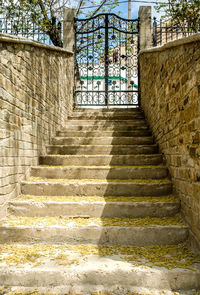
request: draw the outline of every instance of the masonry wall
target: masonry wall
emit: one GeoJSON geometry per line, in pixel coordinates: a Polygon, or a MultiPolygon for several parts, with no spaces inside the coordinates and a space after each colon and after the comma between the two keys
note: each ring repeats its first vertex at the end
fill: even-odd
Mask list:
{"type": "Polygon", "coordinates": [[[200,33],[190,37],[169,43],[162,47],[143,51],[140,56],[141,72],[141,103],[148,122],[161,151],[164,155],[173,181],[175,191],[181,201],[183,215],[191,227],[192,246],[197,246],[196,242],[200,240],[200,33]]]}
{"type": "Polygon", "coordinates": [[[29,171],[30,165],[37,165],[39,156],[45,153],[45,145],[50,143],[51,138],[55,135],[56,130],[60,129],[72,108],[73,57],[71,53],[62,49],[48,46],[20,38],[15,38],[0,34],[0,217],[4,216],[6,212],[6,202],[11,198],[18,195],[20,188],[20,181],[25,178],[29,171]]]}

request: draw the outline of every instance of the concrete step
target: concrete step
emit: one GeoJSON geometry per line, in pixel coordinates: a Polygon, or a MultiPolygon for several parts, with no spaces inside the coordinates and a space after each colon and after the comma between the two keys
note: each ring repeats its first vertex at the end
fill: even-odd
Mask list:
{"type": "Polygon", "coordinates": [[[56,137],[52,139],[52,144],[59,145],[128,145],[147,144],[153,144],[153,138],[152,136],[144,137],[145,136],[141,137],[137,136],[139,137],[56,137]]]}
{"type": "Polygon", "coordinates": [[[36,196],[20,196],[22,197],[9,202],[8,213],[15,216],[39,217],[52,216],[83,216],[83,215],[91,217],[125,217],[131,218],[148,217],[167,217],[174,216],[178,213],[180,206],[180,202],[172,197],[167,197],[163,198],[161,197],[151,198],[147,201],[145,197],[136,197],[132,201],[132,197],[123,197],[122,200],[118,197],[99,198],[95,197],[66,197],[51,197],[41,196],[41,198],[36,196]]]}
{"type": "Polygon", "coordinates": [[[72,179],[53,179],[32,177],[27,181],[23,181],[21,185],[21,190],[22,194],[42,195],[51,196],[85,196],[89,195],[104,196],[159,196],[171,194],[172,190],[172,184],[169,180],[165,179],[159,180],[152,179],[146,180],[112,180],[104,179],[100,180],[84,179],[80,180],[72,179]]]}
{"type": "Polygon", "coordinates": [[[62,295],[71,294],[93,295],[95,294],[138,295],[175,295],[174,291],[177,291],[176,295],[196,295],[196,291],[200,288],[200,274],[199,265],[193,255],[185,245],[171,246],[132,247],[80,245],[45,245],[39,244],[33,245],[11,244],[1,245],[1,249],[3,258],[0,263],[0,281],[4,286],[8,286],[6,292],[10,291],[12,286],[14,286],[13,291],[19,291],[18,295],[26,295],[20,292],[35,291],[34,294],[37,295],[36,290],[44,294],[50,294],[46,292],[62,295]]]}
{"type": "Polygon", "coordinates": [[[142,118],[136,118],[138,119],[128,120],[90,120],[71,120],[67,121],[67,125],[70,126],[96,126],[111,127],[115,127],[117,128],[119,126],[123,127],[124,126],[143,126],[147,124],[145,120],[142,118]]]}
{"type": "Polygon", "coordinates": [[[49,217],[22,217],[10,216],[0,222],[0,237],[1,243],[16,242],[33,244],[39,241],[46,243],[61,243],[78,244],[82,243],[86,244],[105,245],[130,245],[139,246],[177,244],[184,242],[188,237],[188,227],[183,222],[180,217],[158,218],[116,218],[72,218],[63,216],[49,217]]]}
{"type": "Polygon", "coordinates": [[[96,155],[100,154],[109,155],[109,154],[114,155],[121,155],[142,154],[150,154],[157,153],[158,151],[158,146],[155,144],[151,144],[147,145],[130,145],[126,146],[120,145],[72,145],[69,146],[65,145],[48,145],[46,148],[48,154],[71,155],[69,154],[76,155],[83,155],[81,154],[90,155],[96,155]]]}
{"type": "Polygon", "coordinates": [[[113,126],[115,125],[111,126],[92,125],[94,126],[88,125],[83,125],[85,126],[79,125],[66,125],[58,132],[75,131],[85,131],[89,132],[96,131],[113,131],[111,132],[120,131],[126,132],[131,131],[139,131],[143,132],[143,130],[149,130],[149,129],[146,123],[142,125],[134,124],[130,125],[126,125],[128,124],[113,126]]]}
{"type": "Polygon", "coordinates": [[[151,132],[148,130],[137,130],[137,129],[133,131],[103,131],[105,130],[100,131],[96,130],[98,131],[63,131],[65,132],[58,131],[56,134],[57,136],[62,137],[86,137],[84,138],[91,137],[134,137],[138,136],[140,137],[147,136],[151,136],[151,132]]]}
{"type": "Polygon", "coordinates": [[[162,163],[162,155],[158,154],[149,154],[145,155],[143,154],[141,155],[47,155],[40,157],[40,159],[39,163],[42,165],[56,165],[63,166],[72,165],[79,166],[79,165],[83,166],[96,165],[96,166],[103,165],[158,165],[162,163]]]}
{"type": "Polygon", "coordinates": [[[71,166],[59,167],[55,166],[49,167],[36,166],[31,168],[31,176],[36,177],[43,177],[57,179],[62,178],[62,179],[66,178],[71,179],[126,179],[157,179],[166,178],[168,175],[168,171],[166,167],[162,166],[153,166],[147,167],[149,166],[143,167],[135,166],[129,167],[131,166],[112,167],[100,166],[83,166],[69,167],[71,166]]]}

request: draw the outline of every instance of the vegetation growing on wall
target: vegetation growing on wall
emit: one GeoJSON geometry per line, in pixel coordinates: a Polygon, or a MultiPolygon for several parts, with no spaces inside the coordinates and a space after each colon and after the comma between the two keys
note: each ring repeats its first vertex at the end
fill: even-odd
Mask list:
{"type": "Polygon", "coordinates": [[[158,5],[157,8],[158,11],[164,8],[166,13],[166,15],[165,16],[171,19],[173,25],[177,25],[183,28],[183,27],[188,26],[191,31],[198,32],[200,28],[200,1],[198,0],[169,0],[162,4],[158,5]]]}

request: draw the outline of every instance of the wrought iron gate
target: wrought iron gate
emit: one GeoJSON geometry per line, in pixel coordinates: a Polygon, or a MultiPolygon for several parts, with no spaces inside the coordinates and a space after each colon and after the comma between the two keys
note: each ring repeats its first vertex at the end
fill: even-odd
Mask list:
{"type": "Polygon", "coordinates": [[[139,42],[139,23],[138,19],[134,20],[128,20],[120,17],[114,14],[100,14],[89,19],[75,19],[75,103],[77,106],[84,105],[106,106],[121,105],[139,105],[139,82],[138,75],[139,69],[138,64],[139,42]]]}

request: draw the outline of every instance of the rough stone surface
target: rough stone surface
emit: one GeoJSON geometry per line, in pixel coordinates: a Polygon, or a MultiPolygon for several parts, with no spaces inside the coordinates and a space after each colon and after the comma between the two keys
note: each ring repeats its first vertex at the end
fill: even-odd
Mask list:
{"type": "MultiPolygon", "coordinates": [[[[59,288],[64,287],[66,292],[70,291],[75,293],[68,293],[71,294],[94,294],[93,291],[106,291],[106,294],[115,294],[126,295],[130,289],[135,295],[151,295],[162,294],[166,295],[165,290],[169,292],[172,290],[177,290],[182,289],[183,284],[185,290],[192,289],[196,289],[200,287],[199,279],[200,271],[193,272],[193,271],[182,269],[167,270],[162,268],[142,269],[142,267],[134,267],[130,264],[120,262],[116,257],[102,258],[94,257],[92,256],[90,260],[77,266],[45,267],[32,268],[28,267],[24,269],[20,269],[12,268],[12,271],[5,269],[0,273],[0,282],[4,281],[5,285],[9,285],[11,281],[13,286],[28,287],[38,286],[37,288],[49,286],[56,288],[61,295],[59,288]],[[153,289],[153,293],[149,289],[149,293],[135,293],[134,290],[146,289],[144,288],[153,289]],[[117,287],[121,286],[117,293],[117,287]]],[[[189,292],[188,295],[196,294],[197,293],[189,292]]],[[[179,295],[178,292],[172,295],[179,295]]]]}
{"type": "Polygon", "coordinates": [[[72,287],[68,285],[64,285],[57,287],[40,287],[36,289],[33,287],[21,287],[21,286],[5,288],[1,289],[5,292],[4,295],[14,295],[13,292],[19,292],[16,294],[24,294],[24,292],[34,292],[38,295],[53,295],[82,294],[86,295],[99,294],[97,293],[104,294],[129,295],[129,294],[134,295],[194,295],[198,294],[195,289],[185,290],[179,290],[178,292],[170,291],[166,289],[159,290],[154,288],[132,287],[126,288],[122,285],[109,286],[99,285],[90,285],[84,286],[80,285],[75,287],[72,287]]]}
{"type": "Polygon", "coordinates": [[[65,165],[63,166],[70,165],[78,166],[80,165],[85,166],[94,165],[98,166],[99,165],[158,165],[162,163],[162,155],[158,154],[143,154],[141,155],[84,155],[56,155],[47,155],[40,157],[40,164],[45,165],[55,165],[53,166],[60,165],[65,165]]]}
{"type": "Polygon", "coordinates": [[[95,166],[91,167],[86,166],[86,167],[82,166],[72,167],[58,167],[32,167],[31,172],[31,176],[36,177],[43,177],[57,179],[61,178],[61,179],[65,178],[70,179],[82,179],[86,178],[91,179],[128,179],[132,178],[139,179],[146,179],[144,178],[157,179],[164,178],[168,176],[168,172],[166,167],[159,167],[161,166],[155,167],[128,167],[124,166],[118,167],[109,167],[101,166],[97,167],[95,166]]]}
{"type": "Polygon", "coordinates": [[[7,35],[0,34],[0,66],[1,70],[0,77],[0,179],[0,217],[5,214],[6,210],[5,202],[10,198],[15,197],[19,190],[19,182],[28,172],[30,166],[38,163],[38,157],[44,153],[45,148],[45,144],[49,143],[51,137],[55,135],[56,130],[62,126],[72,106],[71,96],[72,98],[72,55],[64,50],[53,48],[26,39],[10,37],[7,35]]]}
{"type": "Polygon", "coordinates": [[[57,202],[52,200],[48,202],[34,202],[34,197],[32,201],[11,201],[9,205],[9,214],[17,216],[25,216],[32,217],[36,216],[40,217],[51,216],[82,216],[82,215],[94,217],[109,217],[109,218],[122,216],[130,218],[137,218],[150,216],[151,217],[162,217],[173,216],[179,212],[179,204],[177,201],[171,202],[159,202],[159,196],[158,198],[158,202],[153,203],[151,202],[116,202],[107,202],[109,201],[101,202],[87,202],[82,196],[83,202],[80,198],[80,202],[57,202]]]}
{"type": "Polygon", "coordinates": [[[49,182],[50,179],[45,179],[41,182],[32,180],[34,181],[26,181],[22,182],[22,193],[25,194],[41,195],[52,196],[73,196],[71,195],[80,196],[94,195],[103,196],[158,196],[167,195],[172,192],[172,186],[170,182],[162,182],[152,183],[151,181],[146,183],[139,181],[136,183],[127,181],[125,182],[121,182],[117,181],[109,182],[105,180],[101,182],[93,180],[94,181],[88,180],[85,181],[81,180],[78,182],[70,179],[65,182],[49,182]]]}
{"type": "Polygon", "coordinates": [[[84,226],[80,227],[66,226],[55,226],[54,227],[34,226],[0,226],[0,240],[4,243],[16,242],[21,243],[42,243],[50,243],[57,244],[55,243],[84,244],[113,245],[132,245],[137,246],[160,245],[172,245],[184,243],[188,236],[188,228],[185,226],[175,226],[171,225],[167,226],[132,227],[114,226],[84,226]]]}
{"type": "Polygon", "coordinates": [[[176,192],[181,200],[182,208],[184,215],[192,230],[192,234],[200,241],[200,99],[200,34],[196,34],[195,37],[185,39],[173,42],[162,48],[146,50],[140,55],[141,73],[141,87],[142,107],[157,143],[159,144],[160,151],[165,155],[167,165],[170,171],[176,192]]]}

